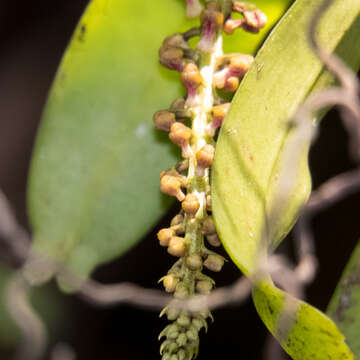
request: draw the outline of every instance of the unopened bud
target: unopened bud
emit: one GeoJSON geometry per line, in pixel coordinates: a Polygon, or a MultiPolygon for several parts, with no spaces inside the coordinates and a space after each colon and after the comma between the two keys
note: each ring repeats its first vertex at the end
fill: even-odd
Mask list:
{"type": "Polygon", "coordinates": [[[169,242],[170,240],[175,234],[174,230],[169,228],[163,228],[165,229],[161,229],[157,234],[158,239],[161,246],[165,247],[169,245],[169,242]]]}
{"type": "Polygon", "coordinates": [[[193,18],[198,17],[201,13],[203,9],[203,6],[201,5],[200,0],[186,0],[187,7],[186,10],[186,16],[189,18],[193,18]]]}
{"type": "Polygon", "coordinates": [[[206,320],[205,320],[201,318],[194,318],[192,321],[192,325],[198,330],[196,331],[200,331],[202,327],[205,327],[206,332],[207,330],[207,325],[206,320]]]}
{"type": "Polygon", "coordinates": [[[223,257],[219,255],[214,255],[212,254],[208,256],[204,263],[204,266],[210,270],[216,272],[222,271],[221,270],[224,264],[224,259],[223,257]]]}
{"type": "Polygon", "coordinates": [[[165,291],[170,293],[175,291],[177,285],[179,281],[179,279],[173,275],[172,274],[168,274],[170,275],[167,275],[162,279],[165,290],[165,291]]]}
{"type": "MultiPolygon", "coordinates": [[[[172,342],[168,347],[168,351],[169,353],[173,353],[177,351],[179,347],[178,346],[176,343],[177,342],[172,342]]],[[[170,358],[170,360],[174,360],[172,358],[173,354],[170,358]]]]}
{"type": "Polygon", "coordinates": [[[241,27],[242,27],[243,23],[244,23],[243,19],[233,19],[230,17],[225,21],[223,29],[225,33],[229,35],[233,34],[235,30],[241,27]]]}
{"type": "Polygon", "coordinates": [[[198,68],[196,64],[192,63],[191,63],[186,64],[186,65],[181,73],[181,80],[184,86],[188,91],[189,95],[192,96],[196,93],[196,89],[203,83],[203,79],[198,68]]]}
{"type": "Polygon", "coordinates": [[[159,60],[162,65],[172,70],[176,70],[180,72],[183,70],[185,63],[183,57],[184,57],[184,53],[182,49],[170,46],[162,46],[159,50],[159,60]]]}
{"type": "Polygon", "coordinates": [[[177,324],[182,327],[189,327],[189,326],[191,323],[190,317],[186,314],[182,313],[184,314],[181,314],[177,320],[177,324]]]}
{"type": "Polygon", "coordinates": [[[242,78],[246,73],[252,64],[254,60],[253,56],[245,54],[239,54],[232,56],[230,59],[229,69],[231,73],[231,76],[236,76],[242,78]]]}
{"type": "Polygon", "coordinates": [[[167,47],[173,47],[183,49],[189,48],[189,46],[187,42],[185,40],[182,34],[178,33],[177,33],[169,36],[164,39],[162,46],[166,48],[167,47]]]}
{"type": "MultiPolygon", "coordinates": [[[[185,333],[181,333],[176,340],[176,341],[180,348],[181,347],[185,346],[187,342],[187,338],[185,333]]],[[[179,360],[180,360],[180,354],[178,353],[179,360]]]]}
{"type": "Polygon", "coordinates": [[[209,216],[204,220],[203,225],[203,231],[204,235],[208,235],[215,234],[216,232],[216,228],[212,217],[210,216],[209,216]]]}
{"type": "Polygon", "coordinates": [[[242,26],[244,30],[245,30],[252,33],[258,33],[260,29],[261,29],[266,25],[267,19],[266,15],[261,11],[258,9],[251,11],[246,11],[243,13],[244,17],[244,22],[242,26]]]}
{"type": "Polygon", "coordinates": [[[176,354],[172,354],[170,360],[179,360],[178,356],[176,354]]]}
{"type": "Polygon", "coordinates": [[[201,16],[202,30],[202,35],[201,39],[197,45],[198,49],[204,52],[210,52],[213,47],[216,36],[224,21],[224,16],[222,12],[219,4],[215,2],[207,2],[206,9],[202,12],[201,16]]]}
{"type": "Polygon", "coordinates": [[[153,121],[157,129],[165,131],[170,131],[171,125],[176,121],[175,116],[174,114],[166,110],[158,110],[153,116],[153,121]]]}
{"type": "Polygon", "coordinates": [[[222,123],[229,109],[231,104],[229,103],[225,103],[213,107],[211,113],[212,113],[213,121],[217,121],[222,123]]]}
{"type": "Polygon", "coordinates": [[[188,169],[189,165],[189,161],[188,159],[184,159],[184,160],[178,163],[175,168],[176,168],[176,169],[179,173],[183,172],[188,169]]]}
{"type": "Polygon", "coordinates": [[[174,113],[177,120],[178,121],[184,121],[189,118],[191,117],[191,110],[186,108],[185,106],[186,102],[185,99],[181,98],[174,100],[170,107],[170,111],[174,113]]]}
{"type": "Polygon", "coordinates": [[[174,296],[176,299],[180,299],[181,300],[186,299],[189,295],[189,291],[187,287],[184,283],[180,282],[177,286],[175,291],[174,296]]]}
{"type": "Polygon", "coordinates": [[[166,311],[167,319],[170,321],[172,321],[178,318],[180,311],[179,309],[175,307],[169,306],[166,311]]]}
{"type": "Polygon", "coordinates": [[[174,256],[180,257],[184,255],[185,251],[185,243],[184,238],[175,236],[170,239],[168,249],[168,253],[174,256]]]}
{"type": "Polygon", "coordinates": [[[211,245],[215,247],[217,247],[221,246],[221,242],[219,237],[218,234],[214,233],[215,234],[208,235],[206,236],[207,242],[211,245]]]}
{"type": "Polygon", "coordinates": [[[172,142],[182,148],[182,156],[188,158],[191,154],[191,149],[189,149],[189,143],[192,136],[192,130],[183,124],[179,122],[174,122],[176,123],[173,123],[170,129],[169,137],[172,142]]]}
{"type": "Polygon", "coordinates": [[[233,76],[230,76],[226,81],[224,86],[222,90],[226,92],[235,92],[237,89],[239,85],[239,80],[237,77],[233,76]]]}
{"type": "Polygon", "coordinates": [[[203,176],[204,172],[204,169],[208,168],[212,165],[214,158],[215,151],[215,147],[214,146],[210,144],[205,144],[196,154],[197,166],[196,171],[196,175],[199,176],[203,176]]]}
{"type": "Polygon", "coordinates": [[[176,177],[169,175],[165,175],[161,177],[160,184],[160,190],[164,193],[171,196],[174,196],[180,201],[184,200],[185,196],[185,195],[181,190],[181,181],[176,177]]]}
{"type": "Polygon", "coordinates": [[[187,338],[191,341],[196,342],[198,339],[198,332],[194,329],[190,329],[192,330],[188,330],[186,333],[187,338]]]}
{"type": "Polygon", "coordinates": [[[186,257],[186,265],[189,269],[193,271],[200,270],[202,267],[202,259],[200,255],[196,254],[192,254],[186,257]]]}
{"type": "Polygon", "coordinates": [[[187,194],[185,198],[182,203],[182,208],[186,214],[190,216],[194,216],[198,210],[200,206],[199,200],[197,196],[194,194],[187,194]]]}
{"type": "Polygon", "coordinates": [[[196,288],[197,292],[203,295],[208,295],[211,291],[213,286],[211,282],[207,280],[201,280],[196,283],[196,288]]]}
{"type": "Polygon", "coordinates": [[[166,353],[163,354],[162,359],[163,360],[171,360],[171,354],[166,352],[166,353]]]}

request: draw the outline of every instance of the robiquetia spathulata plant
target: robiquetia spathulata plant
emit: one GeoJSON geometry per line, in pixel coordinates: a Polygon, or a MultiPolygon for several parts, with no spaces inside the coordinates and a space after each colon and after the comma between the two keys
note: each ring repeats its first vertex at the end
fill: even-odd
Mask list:
{"type": "Polygon", "coordinates": [[[199,331],[203,328],[207,329],[207,319],[213,317],[207,309],[193,314],[177,306],[177,301],[186,299],[196,294],[209,294],[214,285],[213,279],[202,272],[204,267],[211,271],[217,272],[222,269],[225,259],[205,245],[204,236],[210,246],[217,247],[221,245],[211,214],[210,169],[214,158],[217,129],[221,126],[230,105],[227,99],[237,90],[239,83],[253,62],[253,56],[239,53],[224,54],[222,33],[232,34],[237,28],[256,34],[266,24],[266,15],[253,5],[243,2],[222,0],[214,1],[206,1],[204,9],[199,0],[187,0],[187,17],[200,17],[200,26],[183,33],[177,33],[169,36],[164,40],[159,52],[160,63],[167,68],[180,72],[181,81],[187,92],[186,98],[175,99],[168,110],[157,111],[153,118],[155,126],[158,130],[168,131],[170,140],[181,148],[183,160],[173,168],[165,170],[160,174],[160,188],[163,193],[177,198],[181,203],[181,211],[172,220],[169,228],[162,229],[157,233],[160,245],[167,248],[168,253],[179,258],[167,273],[161,280],[167,292],[174,293],[174,300],[162,311],[172,323],[161,332],[159,338],[166,337],[160,348],[163,360],[182,360],[191,359],[198,354],[199,344],[199,331]],[[189,40],[194,37],[201,37],[193,49],[189,44],[189,40]],[[232,12],[241,14],[242,18],[234,20],[231,16],[232,12]]]}

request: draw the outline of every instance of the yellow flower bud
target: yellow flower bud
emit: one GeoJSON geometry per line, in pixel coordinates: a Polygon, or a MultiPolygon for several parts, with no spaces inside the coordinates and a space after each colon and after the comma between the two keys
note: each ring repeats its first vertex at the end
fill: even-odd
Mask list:
{"type": "Polygon", "coordinates": [[[192,136],[192,130],[183,124],[179,122],[174,122],[176,123],[173,123],[170,129],[169,137],[172,142],[182,148],[182,154],[185,158],[189,157],[191,153],[191,149],[189,147],[189,143],[192,136]]]}
{"type": "Polygon", "coordinates": [[[229,67],[230,70],[233,75],[236,75],[242,78],[248,70],[252,64],[254,60],[253,56],[245,54],[236,54],[230,58],[230,62],[229,67]]]}
{"type": "Polygon", "coordinates": [[[175,235],[175,231],[173,229],[167,228],[163,228],[165,229],[161,229],[157,234],[158,239],[161,246],[166,247],[168,246],[171,238],[175,235]]]}
{"type": "Polygon", "coordinates": [[[184,200],[185,196],[183,192],[181,190],[181,183],[179,179],[173,176],[169,175],[163,175],[160,181],[160,190],[164,193],[171,196],[175,196],[180,201],[184,200]]]}
{"type": "Polygon", "coordinates": [[[174,292],[179,281],[179,279],[173,275],[171,274],[167,275],[163,278],[163,284],[166,292],[174,292]]]}
{"type": "Polygon", "coordinates": [[[174,256],[180,257],[184,255],[185,251],[185,243],[184,238],[175,236],[170,239],[168,249],[168,253],[174,256]]]}
{"type": "Polygon", "coordinates": [[[196,64],[192,63],[187,63],[189,64],[186,64],[181,74],[181,80],[184,86],[188,89],[190,88],[195,89],[203,83],[203,79],[198,68],[196,64]]]}
{"type": "Polygon", "coordinates": [[[239,79],[236,77],[234,76],[230,76],[226,81],[223,89],[222,90],[226,92],[235,92],[237,89],[239,85],[239,79]]]}
{"type": "Polygon", "coordinates": [[[203,170],[210,167],[212,165],[214,158],[215,151],[215,147],[214,146],[210,144],[206,144],[196,153],[197,167],[197,173],[198,177],[203,175],[203,170]]]}
{"type": "Polygon", "coordinates": [[[182,208],[186,214],[190,216],[194,216],[198,210],[200,206],[200,204],[198,198],[195,194],[187,194],[185,198],[182,203],[182,208]]]}
{"type": "Polygon", "coordinates": [[[186,257],[186,265],[189,269],[194,271],[199,270],[202,268],[202,259],[200,255],[196,254],[192,254],[186,257]]]}

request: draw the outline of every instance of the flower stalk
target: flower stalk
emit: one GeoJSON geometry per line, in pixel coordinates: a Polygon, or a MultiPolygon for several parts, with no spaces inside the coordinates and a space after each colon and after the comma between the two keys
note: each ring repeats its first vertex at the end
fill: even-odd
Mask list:
{"type": "Polygon", "coordinates": [[[231,10],[243,14],[241,26],[245,31],[256,32],[265,25],[265,15],[253,6],[242,2],[227,0],[211,0],[205,2],[204,8],[198,0],[187,0],[187,12],[191,17],[200,16],[200,27],[191,29],[185,33],[171,35],[165,39],[159,51],[160,63],[169,69],[179,71],[182,83],[187,91],[186,99],[176,99],[167,110],[156,111],[153,118],[155,126],[158,130],[168,131],[170,140],[180,147],[184,160],[175,167],[164,171],[160,175],[160,188],[165,194],[176,197],[181,203],[182,210],[171,222],[170,227],[159,231],[158,238],[161,246],[166,247],[169,254],[179,258],[166,275],[161,279],[166,291],[174,294],[175,300],[166,307],[160,315],[166,314],[169,321],[174,321],[162,331],[159,338],[166,337],[160,349],[163,360],[190,360],[198,355],[199,343],[199,331],[203,328],[207,329],[207,317],[213,318],[207,308],[195,314],[179,308],[176,299],[185,299],[197,294],[209,295],[214,285],[214,281],[202,272],[204,268],[216,272],[221,271],[225,261],[223,257],[206,247],[204,237],[210,246],[217,247],[221,245],[211,214],[210,171],[215,151],[215,136],[229,108],[229,104],[222,99],[217,89],[229,92],[235,92],[241,80],[253,61],[252,55],[238,54],[223,55],[222,34],[232,20],[230,15],[231,10]],[[201,36],[195,48],[191,48],[187,41],[194,36],[201,36]]]}

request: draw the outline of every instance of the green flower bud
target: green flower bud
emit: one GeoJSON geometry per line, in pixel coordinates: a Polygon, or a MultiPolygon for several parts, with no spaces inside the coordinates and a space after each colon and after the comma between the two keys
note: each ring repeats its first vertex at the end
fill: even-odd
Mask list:
{"type": "Polygon", "coordinates": [[[175,307],[169,306],[170,307],[166,310],[166,314],[169,321],[172,321],[177,319],[180,313],[180,311],[179,309],[175,307]]]}
{"type": "Polygon", "coordinates": [[[224,259],[222,256],[218,255],[209,255],[205,261],[204,264],[205,267],[212,271],[217,272],[221,271],[222,268],[224,264],[224,259]]]}
{"type": "Polygon", "coordinates": [[[185,262],[186,260],[186,265],[189,269],[194,271],[199,270],[201,270],[202,266],[202,259],[200,255],[198,254],[192,254],[188,256],[187,255],[185,262]]]}
{"type": "Polygon", "coordinates": [[[187,337],[185,333],[181,333],[178,337],[176,341],[180,348],[181,347],[182,347],[186,345],[187,341],[187,337]]]}
{"type": "Polygon", "coordinates": [[[194,342],[198,341],[198,332],[196,330],[192,329],[190,331],[189,329],[186,333],[187,338],[191,341],[194,342]]]}
{"type": "MultiPolygon", "coordinates": [[[[178,359],[181,360],[185,360],[186,358],[186,351],[183,349],[181,349],[179,350],[177,356],[178,354],[178,359]]],[[[186,339],[186,336],[185,337],[186,339]]]]}
{"type": "Polygon", "coordinates": [[[189,295],[189,291],[187,287],[184,283],[180,282],[177,286],[174,295],[174,297],[181,300],[186,299],[189,295]]]}
{"type": "Polygon", "coordinates": [[[171,360],[171,354],[170,353],[166,353],[162,356],[162,360],[171,360]]]}
{"type": "Polygon", "coordinates": [[[213,286],[211,282],[207,280],[201,280],[196,283],[196,288],[197,292],[203,295],[208,295],[211,291],[213,286]]]}
{"type": "Polygon", "coordinates": [[[177,320],[177,324],[183,327],[188,327],[191,323],[190,317],[189,316],[185,314],[181,314],[177,320]]]}
{"type": "Polygon", "coordinates": [[[171,343],[168,348],[168,352],[170,353],[174,353],[177,352],[178,348],[179,350],[179,347],[176,342],[171,342],[171,343]]]}
{"type": "Polygon", "coordinates": [[[178,360],[178,356],[175,354],[173,354],[170,359],[171,360],[178,360]]]}

